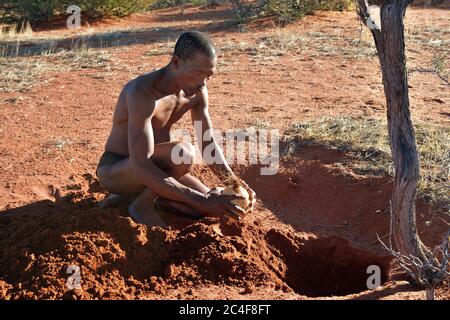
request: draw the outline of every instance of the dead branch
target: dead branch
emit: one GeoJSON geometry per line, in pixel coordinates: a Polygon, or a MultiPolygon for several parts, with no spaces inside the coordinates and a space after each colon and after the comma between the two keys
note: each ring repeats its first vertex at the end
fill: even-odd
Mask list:
{"type": "Polygon", "coordinates": [[[435,75],[448,85],[450,86],[450,81],[437,70],[434,68],[414,68],[409,70],[409,74],[416,73],[414,72],[423,73],[430,73],[435,75]]]}
{"type": "Polygon", "coordinates": [[[420,258],[411,254],[406,255],[394,250],[392,244],[392,222],[394,217],[391,206],[390,214],[391,224],[390,222],[389,246],[385,244],[377,233],[377,239],[385,249],[393,256],[395,260],[406,273],[419,284],[427,288],[427,299],[434,298],[434,293],[432,296],[431,293],[430,288],[434,289],[437,284],[443,281],[446,277],[450,277],[450,272],[448,271],[450,255],[449,254],[450,228],[447,232],[441,244],[434,247],[433,253],[424,258],[420,259],[420,258]]]}
{"type": "Polygon", "coordinates": [[[357,13],[361,21],[365,24],[372,34],[379,57],[381,63],[383,59],[380,54],[384,51],[382,45],[383,45],[382,40],[382,36],[380,27],[376,23],[372,16],[370,14],[369,9],[369,5],[367,0],[357,0],[358,4],[357,9],[357,13]]]}

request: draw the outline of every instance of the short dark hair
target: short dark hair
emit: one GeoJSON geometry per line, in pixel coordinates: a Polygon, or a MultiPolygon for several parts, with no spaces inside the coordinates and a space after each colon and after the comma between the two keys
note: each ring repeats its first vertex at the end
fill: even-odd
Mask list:
{"type": "Polygon", "coordinates": [[[196,31],[189,31],[181,34],[178,39],[175,45],[174,53],[173,54],[177,56],[182,60],[188,60],[193,59],[198,52],[200,52],[204,54],[210,58],[213,58],[216,54],[216,50],[214,45],[211,39],[204,33],[196,31]]]}

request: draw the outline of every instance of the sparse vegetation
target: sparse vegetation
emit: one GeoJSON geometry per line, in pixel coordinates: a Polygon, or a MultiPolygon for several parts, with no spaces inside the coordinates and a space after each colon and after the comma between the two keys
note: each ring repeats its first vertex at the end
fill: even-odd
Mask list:
{"type": "Polygon", "coordinates": [[[90,68],[105,68],[109,67],[109,63],[111,60],[111,54],[101,50],[96,50],[90,49],[86,47],[82,47],[75,50],[63,50],[58,52],[52,56],[52,60],[58,62],[56,63],[65,65],[68,70],[76,70],[90,68]]]}
{"type": "Polygon", "coordinates": [[[262,119],[258,119],[260,118],[256,119],[252,125],[256,130],[263,129],[271,129],[272,127],[270,121],[269,121],[262,119]]]}
{"type": "Polygon", "coordinates": [[[337,10],[341,11],[346,10],[352,7],[352,0],[325,0],[321,1],[313,0],[259,0],[248,4],[241,0],[230,0],[236,9],[236,19],[239,24],[246,20],[264,17],[272,17],[279,25],[285,25],[294,21],[306,15],[308,15],[318,10],[337,10]]]}
{"type": "Polygon", "coordinates": [[[0,65],[3,75],[0,79],[0,92],[24,92],[30,89],[37,84],[50,81],[50,78],[45,77],[48,73],[60,70],[69,71],[91,68],[111,69],[110,63],[111,59],[111,54],[101,50],[97,50],[89,49],[85,47],[72,50],[60,50],[39,56],[31,57],[0,57],[0,65]]]}
{"type": "Polygon", "coordinates": [[[0,77],[0,92],[25,92],[34,86],[34,85],[42,80],[41,76],[53,68],[52,65],[40,59],[32,58],[0,58],[0,68],[2,71],[2,77],[0,77]]]}
{"type": "MultiPolygon", "coordinates": [[[[295,152],[303,144],[310,144],[317,143],[348,152],[353,156],[355,162],[346,164],[359,174],[381,175],[386,174],[393,175],[393,169],[386,120],[345,117],[326,117],[315,121],[296,123],[286,133],[288,142],[291,147],[291,152],[295,152]]],[[[418,187],[419,196],[435,203],[443,203],[448,207],[448,187],[450,155],[450,129],[446,127],[423,123],[418,123],[414,125],[420,157],[420,177],[418,187]]]]}
{"type": "Polygon", "coordinates": [[[57,138],[55,139],[50,141],[45,144],[44,147],[46,149],[54,148],[62,150],[66,145],[69,145],[73,143],[70,139],[62,138],[57,138]]]}
{"type": "MultiPolygon", "coordinates": [[[[0,31],[0,98],[2,102],[0,132],[0,163],[2,179],[0,235],[0,299],[150,299],[171,297],[216,299],[217,295],[255,299],[306,299],[310,297],[330,299],[422,299],[424,295],[417,287],[396,281],[398,272],[382,253],[378,239],[388,239],[390,230],[388,225],[390,180],[393,170],[379,70],[371,37],[363,38],[354,13],[322,13],[285,28],[271,28],[271,18],[243,26],[249,32],[238,34],[228,7],[213,11],[192,9],[182,18],[175,8],[122,20],[101,22],[74,32],[65,29],[31,32],[32,24],[20,23],[0,31]],[[257,193],[256,212],[237,224],[211,218],[196,221],[179,217],[167,228],[147,228],[124,216],[121,208],[103,208],[102,198],[110,199],[94,174],[121,90],[128,80],[164,65],[170,59],[178,32],[195,29],[209,32],[219,50],[217,70],[208,82],[212,120],[224,139],[232,132],[233,143],[222,147],[237,175],[245,179],[257,193]],[[79,261],[83,279],[81,290],[68,291],[61,271],[75,260],[79,261]],[[383,280],[378,290],[367,291],[367,265],[380,265],[383,280]],[[294,122],[278,146],[270,129],[283,130],[294,122]],[[275,160],[269,165],[279,171],[269,177],[260,169],[269,168],[266,160],[275,160]],[[343,255],[357,262],[350,269],[345,265],[348,259],[334,259],[343,255]],[[177,247],[199,251],[178,255],[177,247]],[[281,155],[282,159],[264,157],[266,149],[272,156],[281,155]],[[318,264],[323,256],[330,257],[325,264],[318,264]],[[345,155],[331,149],[344,150],[345,155]]],[[[435,25],[426,33],[415,33],[417,41],[406,44],[413,54],[408,61],[409,72],[422,68],[411,78],[411,115],[420,122],[415,126],[421,169],[418,190],[417,229],[427,244],[438,243],[449,227],[448,201],[449,153],[448,89],[435,75],[448,76],[448,50],[444,45],[448,38],[443,10],[427,11],[435,25]]],[[[192,173],[210,187],[222,181],[203,165],[195,165],[192,173]]],[[[449,299],[448,278],[436,290],[436,299],[449,299]]],[[[192,131],[188,112],[172,128],[192,131]]],[[[411,22],[423,26],[423,11],[413,10],[411,22]]]]}
{"type": "Polygon", "coordinates": [[[168,42],[164,42],[155,44],[152,48],[143,55],[150,56],[157,56],[161,55],[170,54],[173,52],[173,47],[174,49],[175,42],[169,41],[168,42]]]}
{"type": "Polygon", "coordinates": [[[314,49],[312,55],[315,56],[330,56],[341,55],[354,58],[376,57],[376,51],[374,46],[362,40],[341,36],[337,34],[318,32],[310,32],[299,34],[279,31],[270,35],[257,37],[254,43],[244,42],[234,43],[228,42],[220,46],[220,51],[225,53],[229,52],[238,51],[243,52],[255,57],[280,56],[290,53],[299,54],[308,49],[314,49]]]}
{"type": "Polygon", "coordinates": [[[0,40],[3,39],[15,39],[28,38],[32,37],[33,33],[33,32],[32,28],[28,20],[27,22],[23,21],[20,25],[18,24],[8,25],[4,26],[0,26],[0,40]]]}
{"type": "Polygon", "coordinates": [[[29,21],[33,22],[45,20],[49,20],[55,16],[66,14],[66,10],[69,5],[75,5],[79,6],[84,14],[92,17],[111,16],[117,16],[122,17],[148,8],[156,0],[69,0],[54,0],[50,1],[44,0],[17,0],[11,1],[7,0],[0,3],[0,18],[0,22],[4,22],[8,23],[15,22],[29,21]]]}

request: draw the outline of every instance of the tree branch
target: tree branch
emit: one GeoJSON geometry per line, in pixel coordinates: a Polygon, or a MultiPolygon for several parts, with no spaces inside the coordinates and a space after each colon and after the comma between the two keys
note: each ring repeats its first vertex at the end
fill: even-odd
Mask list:
{"type": "Polygon", "coordinates": [[[409,74],[411,74],[415,72],[422,73],[430,73],[435,75],[448,85],[450,86],[450,81],[444,76],[435,68],[428,68],[428,69],[418,67],[420,68],[415,68],[408,70],[409,72],[409,74]]]}
{"type": "Polygon", "coordinates": [[[377,25],[375,21],[371,15],[369,11],[369,5],[367,0],[357,0],[358,3],[357,10],[358,15],[361,20],[367,27],[371,32],[373,36],[375,43],[379,56],[383,52],[382,43],[382,36],[380,27],[377,25]]]}

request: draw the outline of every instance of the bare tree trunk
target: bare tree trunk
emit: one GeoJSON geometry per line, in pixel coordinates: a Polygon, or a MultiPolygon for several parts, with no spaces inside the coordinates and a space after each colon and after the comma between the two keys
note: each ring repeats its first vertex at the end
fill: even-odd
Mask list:
{"type": "MultiPolygon", "coordinates": [[[[421,242],[416,229],[415,205],[417,184],[419,177],[419,160],[415,135],[410,116],[405,50],[404,27],[403,21],[406,9],[413,0],[387,0],[382,2],[381,13],[381,29],[369,14],[367,0],[358,0],[358,14],[360,18],[367,26],[373,35],[381,67],[383,84],[387,103],[387,116],[390,145],[395,169],[393,190],[391,202],[391,232],[397,252],[392,249],[392,242],[389,249],[399,263],[415,281],[427,287],[427,298],[432,298],[435,285],[449,275],[447,271],[448,261],[448,250],[450,230],[441,246],[437,247],[434,254],[421,242]],[[440,252],[442,257],[440,262],[435,252],[440,252]]],[[[371,0],[371,4],[381,4],[380,0],[371,0]]]]}
{"type": "Polygon", "coordinates": [[[426,300],[435,300],[435,286],[430,286],[426,288],[426,300]]]}
{"type": "Polygon", "coordinates": [[[392,235],[394,239],[394,243],[401,254],[411,254],[421,259],[426,259],[425,252],[425,247],[419,239],[416,228],[415,211],[415,203],[417,183],[419,178],[419,161],[414,131],[410,117],[408,87],[405,53],[404,32],[403,20],[406,8],[412,1],[408,0],[389,0],[384,2],[381,8],[381,29],[377,26],[368,13],[367,4],[364,0],[359,0],[360,4],[359,11],[360,16],[372,32],[378,52],[382,72],[382,76],[387,105],[387,115],[390,145],[395,169],[394,180],[394,185],[391,204],[393,218],[392,225],[392,235]],[[365,12],[361,11],[362,4],[366,6],[365,12]]]}
{"type": "Polygon", "coordinates": [[[415,209],[416,190],[419,177],[419,161],[415,136],[410,116],[407,73],[406,68],[404,30],[403,20],[406,8],[410,4],[411,0],[398,0],[396,1],[386,1],[381,9],[382,41],[383,46],[382,59],[382,69],[384,89],[387,101],[387,112],[389,136],[395,171],[392,201],[393,225],[393,235],[395,244],[400,252],[404,254],[411,254],[421,259],[426,259],[423,245],[418,236],[416,228],[415,209]]]}

